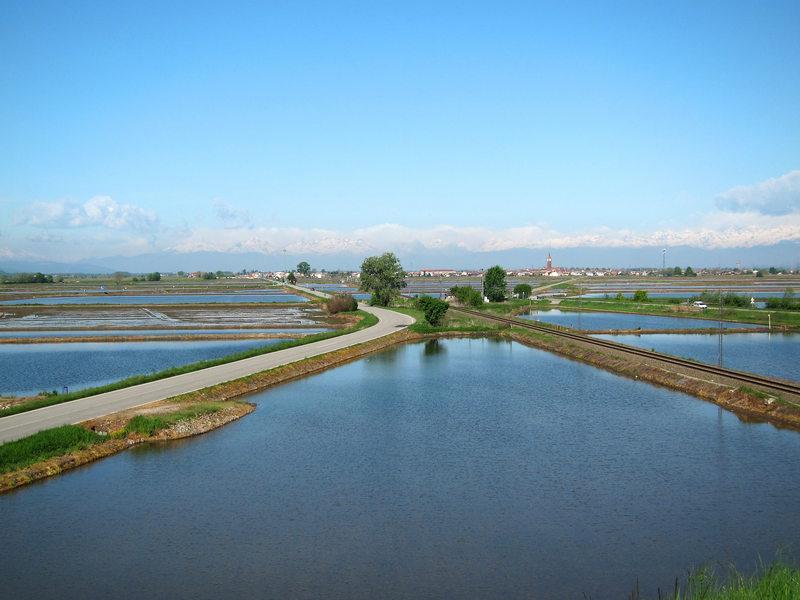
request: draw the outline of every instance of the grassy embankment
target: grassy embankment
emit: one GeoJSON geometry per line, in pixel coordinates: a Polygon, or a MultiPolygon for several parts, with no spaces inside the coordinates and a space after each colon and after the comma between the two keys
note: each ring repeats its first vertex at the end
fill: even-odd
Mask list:
{"type": "Polygon", "coordinates": [[[41,396],[29,401],[0,410],[0,417],[8,416],[89,396],[125,388],[207,368],[286,349],[336,337],[350,333],[376,324],[379,320],[373,315],[360,310],[350,314],[360,318],[358,322],[351,327],[339,330],[320,333],[304,337],[298,340],[293,340],[233,354],[216,359],[202,361],[168,369],[154,373],[134,376],[106,385],[63,394],[56,394],[41,396]]]}
{"type": "Polygon", "coordinates": [[[49,458],[84,449],[103,441],[105,437],[76,425],[65,425],[59,427],[39,432],[27,437],[0,445],[0,473],[10,472],[49,458]]]}
{"type": "MultiPolygon", "coordinates": [[[[511,316],[523,313],[530,309],[542,310],[553,309],[579,310],[678,317],[712,321],[718,321],[721,313],[715,308],[710,308],[703,311],[685,311],[685,305],[652,298],[646,302],[635,302],[631,300],[597,299],[562,299],[559,304],[555,304],[546,299],[534,301],[515,299],[498,303],[487,303],[475,309],[505,316],[511,316]]],[[[765,325],[769,323],[768,313],[771,314],[772,326],[790,329],[800,329],[800,312],[724,307],[722,313],[722,319],[727,321],[765,325]]]]}
{"type": "Polygon", "coordinates": [[[222,408],[222,404],[217,402],[207,402],[195,404],[175,411],[155,414],[137,415],[131,418],[125,426],[109,435],[103,435],[77,425],[66,425],[42,431],[27,437],[0,445],[0,474],[18,470],[39,462],[55,457],[87,449],[98,444],[115,439],[121,439],[132,433],[144,436],[153,436],[158,432],[168,428],[181,421],[186,421],[205,415],[217,412],[222,408]]]}
{"type": "MultiPolygon", "coordinates": [[[[557,308],[588,310],[677,317],[716,321],[720,319],[720,311],[716,308],[711,308],[701,311],[686,311],[679,308],[684,305],[652,300],[645,302],[636,302],[629,300],[587,300],[567,299],[560,302],[557,308]]],[[[768,325],[770,318],[773,327],[800,329],[800,312],[724,307],[721,312],[722,319],[727,321],[768,325]]]]}
{"type": "Polygon", "coordinates": [[[490,333],[495,332],[501,327],[488,321],[471,317],[467,315],[456,313],[447,313],[442,324],[435,327],[428,324],[425,320],[423,312],[411,306],[392,306],[391,309],[416,318],[416,323],[408,327],[409,331],[420,334],[451,333],[461,333],[465,334],[480,333],[490,333]]]}

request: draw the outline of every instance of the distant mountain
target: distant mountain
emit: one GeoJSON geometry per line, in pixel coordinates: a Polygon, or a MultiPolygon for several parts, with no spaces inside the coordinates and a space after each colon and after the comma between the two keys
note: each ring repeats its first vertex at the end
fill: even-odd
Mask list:
{"type": "MultiPolygon", "coordinates": [[[[127,257],[121,256],[100,258],[72,263],[46,261],[0,260],[0,269],[7,272],[82,273],[106,274],[116,271],[127,271],[132,273],[225,270],[286,270],[295,268],[300,261],[306,260],[316,269],[337,270],[354,270],[359,268],[364,256],[347,253],[320,255],[271,255],[253,252],[244,253],[198,252],[190,253],[160,252],[127,257]]],[[[441,268],[470,269],[500,264],[507,268],[544,267],[548,249],[520,249],[492,252],[466,252],[457,248],[431,249],[418,246],[395,251],[406,269],[441,268]]],[[[796,268],[800,265],[800,243],[785,242],[771,246],[711,250],[688,247],[667,248],[667,266],[718,267],[732,267],[740,264],[742,268],[772,266],[796,268]]],[[[565,267],[628,267],[661,268],[661,248],[550,248],[554,265],[565,267]]]]}
{"type": "Polygon", "coordinates": [[[52,261],[38,260],[6,260],[0,259],[0,272],[12,273],[23,272],[62,273],[62,274],[71,273],[100,274],[113,272],[115,269],[92,262],[82,262],[65,263],[52,261]]]}

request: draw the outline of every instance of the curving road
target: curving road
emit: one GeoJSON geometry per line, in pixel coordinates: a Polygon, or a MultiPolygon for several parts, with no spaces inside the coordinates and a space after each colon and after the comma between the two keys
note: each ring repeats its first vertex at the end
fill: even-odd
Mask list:
{"type": "MultiPolygon", "coordinates": [[[[0,418],[0,443],[27,436],[41,430],[68,424],[73,424],[201,389],[288,364],[383,337],[408,326],[415,321],[412,317],[386,309],[361,305],[361,309],[378,317],[379,321],[376,325],[345,335],[205,369],[131,387],[87,397],[6,417],[0,418]]],[[[302,290],[325,298],[326,294],[303,289],[302,290]]]]}

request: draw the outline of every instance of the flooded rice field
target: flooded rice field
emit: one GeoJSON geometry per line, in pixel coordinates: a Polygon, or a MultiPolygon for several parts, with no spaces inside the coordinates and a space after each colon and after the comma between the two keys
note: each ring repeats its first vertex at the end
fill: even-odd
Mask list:
{"type": "MultiPolygon", "coordinates": [[[[713,290],[699,289],[695,291],[664,291],[648,289],[647,292],[649,297],[666,299],[670,298],[677,299],[688,299],[698,297],[704,291],[711,291],[715,292],[720,290],[713,290]]],[[[780,291],[733,291],[737,295],[750,298],[759,299],[782,297],[784,292],[780,291]]],[[[608,297],[612,299],[616,296],[616,292],[612,293],[591,292],[580,295],[581,298],[594,299],[608,297]]],[[[628,299],[633,298],[634,292],[622,292],[623,296],[628,299]]],[[[723,290],[723,294],[731,292],[731,290],[723,290]]]]}
{"type": "Polygon", "coordinates": [[[693,567],[707,563],[753,569],[759,556],[769,561],[780,547],[796,554],[800,531],[800,434],[763,424],[748,424],[712,404],[673,391],[630,380],[518,344],[482,339],[454,339],[407,345],[248,397],[259,406],[252,415],[205,436],[135,449],[0,497],[0,525],[5,545],[3,590],[11,598],[92,597],[99,587],[110,597],[275,598],[584,598],[625,598],[639,581],[643,597],[654,597],[693,567]]]}
{"type": "MultiPolygon", "coordinates": [[[[791,380],[800,381],[800,334],[752,333],[742,333],[723,336],[723,365],[729,368],[791,380]]],[[[711,364],[718,364],[719,352],[719,336],[704,334],[645,334],[643,335],[597,335],[598,338],[608,339],[638,347],[692,359],[711,364]]]]}
{"type": "MultiPolygon", "coordinates": [[[[519,316],[520,318],[548,323],[581,330],[592,331],[646,329],[702,329],[715,328],[719,327],[719,321],[677,317],[630,314],[625,313],[569,311],[553,309],[535,311],[519,316]]],[[[723,328],[737,328],[760,327],[756,325],[743,323],[723,322],[723,328]]]]}
{"type": "Polygon", "coordinates": [[[210,294],[193,294],[131,295],[106,295],[39,297],[0,301],[0,305],[147,305],[182,304],[237,303],[305,303],[309,300],[301,295],[274,292],[256,294],[242,293],[210,294]]]}
{"type": "Polygon", "coordinates": [[[71,391],[107,384],[134,375],[150,373],[203,360],[217,358],[258,347],[262,347],[285,341],[280,339],[264,340],[170,342],[166,341],[129,343],[12,344],[0,345],[0,395],[14,395],[19,396],[34,395],[43,391],[62,391],[65,386],[71,391]]]}
{"type": "Polygon", "coordinates": [[[305,287],[318,291],[330,294],[343,293],[349,294],[359,301],[368,300],[372,294],[361,292],[358,288],[349,286],[342,284],[310,284],[305,287]]]}
{"type": "Polygon", "coordinates": [[[42,338],[93,337],[163,336],[194,336],[270,334],[288,334],[300,336],[326,332],[331,328],[261,328],[207,329],[172,328],[174,329],[130,329],[124,330],[94,329],[72,330],[34,330],[20,331],[0,330],[0,338],[42,338]]]}
{"type": "Polygon", "coordinates": [[[10,329],[119,328],[190,327],[199,328],[211,326],[216,327],[311,327],[324,325],[328,319],[323,311],[315,305],[274,307],[234,306],[215,307],[163,306],[157,308],[135,307],[62,308],[50,306],[34,307],[17,307],[0,309],[0,331],[10,329]]]}

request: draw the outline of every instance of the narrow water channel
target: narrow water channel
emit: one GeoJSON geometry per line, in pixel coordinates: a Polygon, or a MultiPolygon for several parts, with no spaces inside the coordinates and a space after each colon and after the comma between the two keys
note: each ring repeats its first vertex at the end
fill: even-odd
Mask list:
{"type": "Polygon", "coordinates": [[[759,556],[769,560],[780,547],[796,551],[800,534],[800,434],[763,424],[748,424],[713,405],[679,393],[630,380],[518,344],[480,339],[437,341],[400,347],[249,397],[259,407],[252,415],[210,434],[175,443],[139,448],[0,497],[0,523],[5,549],[2,564],[3,593],[12,598],[108,596],[114,598],[583,598],[625,598],[638,578],[644,595],[653,596],[691,568],[707,562],[752,568],[759,556]]]}

